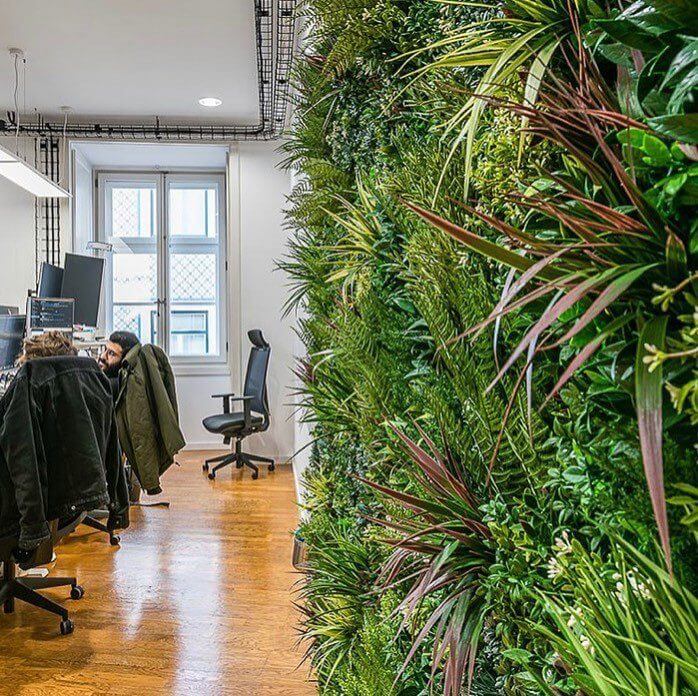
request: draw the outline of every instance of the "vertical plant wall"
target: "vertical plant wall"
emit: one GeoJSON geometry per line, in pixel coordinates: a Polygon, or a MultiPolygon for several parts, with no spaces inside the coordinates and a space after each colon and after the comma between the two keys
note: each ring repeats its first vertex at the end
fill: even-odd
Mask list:
{"type": "Polygon", "coordinates": [[[308,546],[308,570],[298,583],[303,635],[320,693],[355,696],[443,694],[698,694],[698,611],[696,434],[698,422],[698,215],[698,15],[686,0],[623,0],[609,5],[588,0],[510,0],[476,3],[411,0],[307,0],[303,10],[308,36],[296,72],[296,123],[285,147],[288,165],[300,174],[287,211],[295,235],[282,265],[292,279],[288,311],[302,311],[301,330],[308,356],[298,365],[306,418],[313,423],[314,449],[306,480],[306,520],[299,531],[308,546]]]}

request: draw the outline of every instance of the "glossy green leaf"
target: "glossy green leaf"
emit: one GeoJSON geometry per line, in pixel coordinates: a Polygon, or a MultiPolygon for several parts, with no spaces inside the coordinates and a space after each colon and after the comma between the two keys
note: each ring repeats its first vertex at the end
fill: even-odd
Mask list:
{"type": "Polygon", "coordinates": [[[659,116],[648,119],[648,123],[658,132],[662,134],[676,139],[685,143],[698,144],[698,113],[691,113],[689,114],[667,115],[659,116]]]}
{"type": "Polygon", "coordinates": [[[698,14],[694,0],[646,0],[647,4],[675,22],[679,27],[685,27],[689,30],[698,33],[698,14]]]}
{"type": "Polygon", "coordinates": [[[643,138],[642,149],[648,156],[643,160],[652,166],[659,167],[667,167],[671,165],[672,159],[669,149],[665,143],[655,136],[646,133],[643,138]]]}
{"type": "Polygon", "coordinates": [[[664,45],[652,35],[642,30],[633,22],[627,19],[608,19],[606,20],[596,20],[591,24],[607,33],[615,41],[629,47],[654,52],[661,50],[664,45]]]}

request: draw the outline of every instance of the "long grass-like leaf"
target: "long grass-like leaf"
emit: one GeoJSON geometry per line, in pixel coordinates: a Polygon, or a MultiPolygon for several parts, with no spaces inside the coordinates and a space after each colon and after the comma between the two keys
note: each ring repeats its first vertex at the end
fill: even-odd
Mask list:
{"type": "Polygon", "coordinates": [[[640,334],[635,369],[635,386],[639,433],[645,474],[667,568],[671,574],[672,570],[669,529],[666,507],[662,446],[662,365],[657,366],[654,370],[644,359],[649,356],[648,347],[663,348],[666,333],[667,317],[654,317],[645,324],[640,334]]]}
{"type": "Polygon", "coordinates": [[[576,322],[571,329],[567,332],[557,341],[552,346],[558,346],[568,341],[582,330],[601,313],[605,310],[648,270],[656,266],[656,264],[652,264],[633,269],[614,279],[608,285],[599,295],[592,304],[576,322]]]}
{"type": "Polygon", "coordinates": [[[597,336],[586,344],[574,358],[570,362],[557,382],[546,398],[541,409],[550,401],[569,380],[595,352],[602,344],[607,337],[627,324],[635,318],[631,315],[629,316],[621,317],[613,322],[603,331],[597,336]]]}
{"type": "MultiPolygon", "coordinates": [[[[491,242],[450,222],[439,216],[413,203],[405,202],[406,206],[425,220],[453,237],[475,251],[510,267],[525,271],[532,266],[534,262],[506,248],[491,242]]],[[[560,277],[562,273],[544,266],[538,272],[539,277],[548,280],[554,280],[560,277]]]]}

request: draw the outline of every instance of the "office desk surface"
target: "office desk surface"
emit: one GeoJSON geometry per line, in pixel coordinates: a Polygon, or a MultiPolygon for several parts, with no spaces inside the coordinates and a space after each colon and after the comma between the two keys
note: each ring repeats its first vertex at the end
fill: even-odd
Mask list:
{"type": "Polygon", "coordinates": [[[292,531],[298,522],[291,466],[281,466],[272,474],[261,471],[259,481],[252,481],[248,472],[226,471],[213,483],[200,472],[204,453],[186,453],[180,457],[182,467],[172,467],[164,477],[165,498],[171,501],[171,508],[132,508],[132,527],[122,533],[122,547],[110,547],[105,535],[82,527],[56,548],[58,558],[51,575],[76,574],[86,593],[82,601],[67,600],[65,588],[45,591],[48,596],[68,606],[76,626],[74,635],[61,637],[55,617],[19,603],[15,615],[0,615],[0,651],[3,677],[0,693],[26,696],[104,694],[227,696],[304,696],[316,693],[305,668],[297,669],[303,651],[295,646],[297,614],[292,606],[291,586],[298,578],[291,567],[292,531]]]}

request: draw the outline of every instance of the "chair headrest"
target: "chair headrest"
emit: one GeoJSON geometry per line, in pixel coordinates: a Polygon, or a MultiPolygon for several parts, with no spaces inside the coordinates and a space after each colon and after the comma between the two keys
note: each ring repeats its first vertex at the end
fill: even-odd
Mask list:
{"type": "Polygon", "coordinates": [[[261,329],[253,329],[248,331],[248,337],[252,344],[257,347],[262,348],[270,347],[264,338],[261,329]]]}

